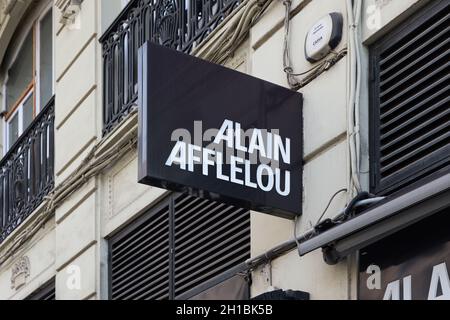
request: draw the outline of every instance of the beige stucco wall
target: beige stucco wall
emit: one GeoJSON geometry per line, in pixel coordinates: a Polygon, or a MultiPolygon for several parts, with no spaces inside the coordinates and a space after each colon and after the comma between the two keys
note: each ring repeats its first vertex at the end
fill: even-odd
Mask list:
{"type": "MultiPolygon", "coordinates": [[[[106,270],[107,244],[106,239],[164,196],[167,191],[137,184],[137,152],[132,152],[97,177],[89,181],[58,208],[53,219],[7,263],[0,267],[0,299],[22,299],[52,278],[56,278],[56,299],[103,299],[107,297],[106,270]],[[31,271],[24,285],[17,289],[11,288],[11,267],[24,255],[30,259],[31,271]],[[73,274],[80,274],[80,287],[74,289],[70,285],[73,274]]],[[[118,13],[123,2],[116,0],[108,6],[109,0],[88,0],[83,2],[81,10],[74,26],[64,26],[59,23],[60,11],[55,8],[54,23],[55,27],[56,163],[55,171],[58,184],[74,171],[101,136],[102,118],[101,48],[98,39],[118,13]]],[[[304,96],[305,163],[304,174],[303,215],[299,221],[297,233],[303,232],[315,224],[331,196],[336,190],[348,187],[347,104],[348,58],[344,58],[328,71],[300,90],[304,96]]],[[[253,273],[252,293],[256,295],[273,288],[294,289],[310,292],[312,299],[346,299],[355,297],[356,272],[353,263],[343,262],[336,266],[325,265],[320,250],[301,258],[295,250],[271,262],[272,279],[268,282],[266,269],[260,268],[253,273]]],[[[282,65],[283,27],[284,10],[281,1],[274,1],[266,13],[252,29],[248,37],[226,66],[287,87],[282,65]]],[[[332,11],[339,11],[346,17],[345,0],[294,0],[291,36],[292,59],[295,71],[311,69],[311,64],[305,60],[303,48],[305,35],[311,25],[320,17],[332,11]]],[[[251,255],[257,255],[294,236],[294,222],[254,212],[251,219],[251,255]]],[[[371,29],[366,26],[367,16],[363,21],[362,41],[368,44],[392,27],[426,0],[391,0],[380,6],[381,28],[371,29]]],[[[108,139],[109,143],[122,139],[136,126],[136,117],[131,117],[108,139]]],[[[5,17],[0,16],[0,55],[10,37],[5,17]]],[[[344,206],[348,199],[341,195],[333,202],[327,214],[331,216],[344,206]]],[[[337,51],[347,45],[347,31],[337,51]]],[[[366,0],[364,8],[374,4],[376,0],[366,0]]],[[[0,255],[5,246],[0,243],[0,255]]]]}

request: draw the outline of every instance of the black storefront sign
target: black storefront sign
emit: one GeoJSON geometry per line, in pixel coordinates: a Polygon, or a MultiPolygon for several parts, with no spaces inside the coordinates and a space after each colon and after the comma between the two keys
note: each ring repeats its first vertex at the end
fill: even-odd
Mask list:
{"type": "Polygon", "coordinates": [[[447,229],[450,224],[450,208],[428,218],[360,251],[359,299],[365,300],[450,300],[450,282],[449,278],[450,266],[450,234],[447,229]]]}
{"type": "Polygon", "coordinates": [[[302,94],[215,64],[157,45],[146,43],[139,51],[139,182],[167,189],[238,206],[244,208],[273,214],[288,218],[301,214],[303,141],[302,94]]]}

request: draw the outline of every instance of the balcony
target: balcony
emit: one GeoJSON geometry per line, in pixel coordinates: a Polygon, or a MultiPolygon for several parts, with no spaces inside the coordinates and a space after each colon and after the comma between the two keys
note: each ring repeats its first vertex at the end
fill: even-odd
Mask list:
{"type": "Polygon", "coordinates": [[[0,162],[0,244],[39,206],[54,186],[54,96],[43,110],[39,113],[27,130],[25,131],[0,162]]]}
{"type": "Polygon", "coordinates": [[[100,39],[103,49],[103,83],[104,123],[103,134],[106,135],[129,114],[134,107],[138,96],[137,87],[138,75],[137,64],[139,47],[146,41],[150,41],[187,53],[197,46],[240,4],[243,0],[132,0],[100,39]]]}

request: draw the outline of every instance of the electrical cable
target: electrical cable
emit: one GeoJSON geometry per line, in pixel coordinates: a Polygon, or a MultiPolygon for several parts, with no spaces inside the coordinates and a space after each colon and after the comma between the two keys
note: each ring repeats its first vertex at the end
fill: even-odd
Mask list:
{"type": "MultiPolygon", "coordinates": [[[[314,229],[319,225],[323,217],[328,210],[329,208],[336,196],[343,192],[347,192],[348,190],[345,188],[338,190],[330,199],[324,211],[323,211],[316,224],[314,227],[314,229]]],[[[294,238],[298,249],[300,247],[300,243],[297,237],[297,230],[299,218],[300,217],[296,216],[294,222],[294,238]]]]}
{"type": "Polygon", "coordinates": [[[377,197],[367,192],[359,192],[350,202],[343,211],[339,214],[333,219],[335,223],[340,224],[341,224],[346,221],[353,216],[352,214],[357,207],[368,204],[376,203],[382,200],[384,200],[384,197],[377,197]],[[367,200],[372,200],[373,198],[373,201],[369,201],[367,200]]]}
{"type": "Polygon", "coordinates": [[[331,198],[328,203],[325,209],[319,218],[316,224],[317,225],[319,224],[326,213],[331,205],[336,196],[344,192],[348,192],[348,189],[344,188],[339,190],[338,190],[331,198]]]}
{"type": "MultiPolygon", "coordinates": [[[[356,70],[357,72],[356,77],[355,102],[355,133],[356,155],[356,161],[358,178],[359,180],[360,171],[361,159],[361,151],[360,122],[360,116],[359,118],[360,110],[362,79],[361,49],[360,32],[361,13],[362,7],[362,0],[356,0],[355,2],[356,4],[354,12],[355,17],[354,21],[355,25],[354,33],[355,41],[356,63],[357,61],[356,70]]],[[[359,186],[361,191],[361,186],[359,184],[359,186]]],[[[361,182],[358,180],[358,184],[361,182]]]]}
{"type": "Polygon", "coordinates": [[[365,200],[371,197],[371,195],[367,192],[359,192],[356,197],[353,198],[347,206],[347,207],[344,212],[344,217],[346,218],[350,217],[350,215],[352,212],[356,204],[357,203],[362,200],[365,200]]]}

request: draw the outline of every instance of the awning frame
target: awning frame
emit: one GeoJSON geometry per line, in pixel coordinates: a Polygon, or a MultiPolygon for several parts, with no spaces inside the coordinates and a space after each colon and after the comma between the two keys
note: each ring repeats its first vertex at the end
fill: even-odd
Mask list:
{"type": "Polygon", "coordinates": [[[350,220],[343,223],[309,239],[300,244],[299,248],[299,252],[301,256],[320,248],[324,248],[324,258],[327,263],[331,264],[335,264],[350,254],[429,216],[450,207],[450,172],[447,170],[444,174],[416,188],[402,194],[395,198],[387,199],[378,205],[350,220]]]}

